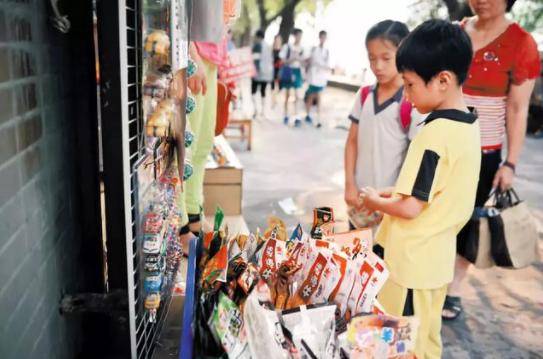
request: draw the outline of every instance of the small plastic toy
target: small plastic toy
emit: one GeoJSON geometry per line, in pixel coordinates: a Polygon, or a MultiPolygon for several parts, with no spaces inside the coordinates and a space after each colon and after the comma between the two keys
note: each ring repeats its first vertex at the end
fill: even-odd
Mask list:
{"type": "Polygon", "coordinates": [[[155,30],[148,35],[145,41],[144,50],[151,56],[157,56],[155,55],[164,56],[168,56],[170,47],[170,39],[166,32],[162,30],[155,30]]]}
{"type": "Polygon", "coordinates": [[[157,311],[160,306],[160,304],[161,298],[159,293],[155,293],[148,295],[145,300],[144,305],[145,309],[147,309],[149,313],[149,322],[153,323],[156,322],[156,315],[157,311]]]}
{"type": "Polygon", "coordinates": [[[190,96],[187,96],[186,101],[186,113],[187,115],[193,112],[196,107],[196,102],[194,98],[190,96]]]}
{"type": "Polygon", "coordinates": [[[185,163],[184,167],[183,180],[185,181],[187,180],[192,176],[193,172],[193,168],[191,164],[187,163],[185,163]]]}
{"type": "Polygon", "coordinates": [[[185,147],[187,148],[191,146],[194,140],[194,134],[190,131],[186,131],[185,134],[185,147]]]}
{"type": "Polygon", "coordinates": [[[155,293],[159,293],[161,289],[162,283],[162,276],[163,275],[160,274],[156,275],[151,275],[146,277],[144,283],[144,289],[147,294],[155,293]]]}

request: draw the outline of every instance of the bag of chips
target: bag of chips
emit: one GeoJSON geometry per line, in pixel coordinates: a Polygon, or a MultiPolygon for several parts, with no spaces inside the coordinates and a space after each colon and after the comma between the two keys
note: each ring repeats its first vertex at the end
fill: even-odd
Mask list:
{"type": "Polygon", "coordinates": [[[218,302],[210,319],[209,324],[215,336],[220,342],[229,358],[246,359],[251,358],[242,315],[235,303],[227,297],[224,293],[220,292],[218,302]]]}
{"type": "Polygon", "coordinates": [[[265,282],[260,281],[255,287],[247,299],[244,308],[243,317],[252,358],[270,358],[285,359],[290,358],[289,349],[289,344],[284,335],[278,315],[271,302],[270,292],[269,288],[265,282]]]}
{"type": "Polygon", "coordinates": [[[336,307],[333,305],[328,305],[320,306],[310,305],[282,311],[281,316],[281,320],[283,324],[291,333],[294,345],[298,348],[303,358],[335,358],[337,354],[337,348],[335,336],[335,313],[336,307]]]}

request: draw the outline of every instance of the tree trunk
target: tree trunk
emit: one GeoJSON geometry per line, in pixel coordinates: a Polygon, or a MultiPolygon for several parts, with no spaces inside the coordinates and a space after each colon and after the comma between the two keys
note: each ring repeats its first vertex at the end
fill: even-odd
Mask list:
{"type": "Polygon", "coordinates": [[[269,23],[267,19],[266,18],[266,11],[264,1],[266,0],[257,0],[256,2],[258,10],[259,16],[259,29],[265,31],[269,25],[269,23]]]}
{"type": "Polygon", "coordinates": [[[472,16],[473,14],[467,2],[460,0],[443,0],[447,8],[449,15],[450,21],[459,21],[466,17],[472,16]]]}
{"type": "Polygon", "coordinates": [[[283,43],[287,43],[289,39],[291,33],[294,27],[295,21],[295,9],[298,4],[301,0],[292,0],[282,9],[281,14],[281,21],[280,25],[279,32],[283,40],[283,43]]]}

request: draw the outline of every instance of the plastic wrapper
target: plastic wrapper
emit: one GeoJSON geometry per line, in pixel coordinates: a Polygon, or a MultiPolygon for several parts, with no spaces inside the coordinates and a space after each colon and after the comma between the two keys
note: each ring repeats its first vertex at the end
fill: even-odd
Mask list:
{"type": "Polygon", "coordinates": [[[302,358],[338,358],[337,346],[335,336],[335,313],[336,307],[332,305],[310,307],[302,306],[298,308],[283,311],[281,317],[284,326],[290,331],[294,345],[298,348],[302,358]]]}
{"type": "Polygon", "coordinates": [[[389,273],[385,266],[384,261],[371,251],[365,258],[360,258],[357,262],[358,271],[354,280],[354,283],[348,303],[348,308],[352,315],[360,313],[367,313],[371,312],[374,301],[378,293],[386,281],[389,275],[389,273]]]}
{"type": "Polygon", "coordinates": [[[268,227],[264,233],[264,238],[273,238],[282,241],[287,241],[288,237],[285,223],[279,218],[275,216],[270,216],[268,219],[268,227]]]}
{"type": "Polygon", "coordinates": [[[337,249],[345,253],[348,257],[352,258],[360,253],[365,254],[371,251],[372,243],[372,233],[371,229],[360,229],[358,230],[324,236],[323,239],[330,242],[334,244],[337,249]]]}
{"type": "Polygon", "coordinates": [[[310,265],[304,280],[300,285],[295,294],[295,295],[290,298],[288,307],[291,308],[312,303],[318,304],[323,302],[323,297],[322,293],[323,287],[322,283],[324,280],[324,273],[328,264],[327,258],[322,253],[318,253],[314,261],[309,261],[310,265]]]}
{"type": "Polygon", "coordinates": [[[349,324],[347,332],[347,340],[350,350],[350,358],[354,359],[371,358],[381,359],[392,358],[414,358],[413,352],[414,352],[419,323],[418,319],[414,317],[396,317],[384,315],[368,315],[354,317],[349,324]]]}
{"type": "Polygon", "coordinates": [[[285,358],[290,358],[289,349],[289,344],[284,335],[278,315],[271,303],[270,289],[265,282],[260,281],[249,295],[245,304],[243,316],[249,345],[251,352],[252,358],[272,358],[276,359],[285,358]]]}
{"type": "Polygon", "coordinates": [[[214,334],[221,344],[230,359],[247,359],[251,358],[242,314],[234,302],[227,297],[224,293],[220,292],[218,302],[210,319],[209,324],[214,334]]]}
{"type": "Polygon", "coordinates": [[[257,254],[257,261],[259,269],[260,274],[264,280],[269,282],[274,280],[275,276],[280,264],[282,263],[285,258],[286,254],[286,242],[270,238],[260,250],[257,254]]]}
{"type": "Polygon", "coordinates": [[[334,220],[334,213],[332,208],[327,207],[314,208],[314,215],[313,224],[311,232],[311,237],[317,239],[321,239],[322,235],[321,226],[326,223],[333,222],[334,220]]]}
{"type": "Polygon", "coordinates": [[[219,281],[224,283],[226,282],[228,265],[228,255],[227,246],[222,246],[216,254],[207,262],[202,275],[203,282],[208,285],[212,285],[214,282],[219,281]]]}
{"type": "Polygon", "coordinates": [[[359,210],[353,207],[349,207],[348,212],[349,220],[355,228],[364,228],[373,227],[379,225],[383,218],[383,213],[377,211],[373,212],[366,209],[359,210]]]}

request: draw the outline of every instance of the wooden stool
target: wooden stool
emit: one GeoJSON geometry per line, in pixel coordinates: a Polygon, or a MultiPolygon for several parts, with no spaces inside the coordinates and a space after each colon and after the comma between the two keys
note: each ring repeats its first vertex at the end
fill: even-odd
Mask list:
{"type": "Polygon", "coordinates": [[[228,124],[227,129],[235,130],[239,130],[240,135],[228,135],[226,130],[224,133],[224,137],[231,139],[238,139],[242,141],[247,141],[247,150],[251,151],[252,137],[252,120],[248,118],[244,118],[242,119],[230,119],[228,124]]]}

